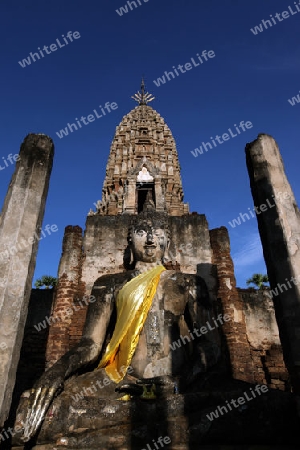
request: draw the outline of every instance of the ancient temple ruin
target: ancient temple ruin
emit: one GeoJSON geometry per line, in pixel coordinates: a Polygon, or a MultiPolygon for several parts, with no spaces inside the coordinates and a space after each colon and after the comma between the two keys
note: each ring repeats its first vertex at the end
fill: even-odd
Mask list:
{"type": "MultiPolygon", "coordinates": [[[[70,316],[65,312],[84,296],[89,296],[95,281],[101,274],[116,273],[126,268],[127,229],[132,215],[139,214],[148,195],[151,199],[157,212],[164,212],[168,214],[171,233],[171,245],[169,249],[169,267],[177,267],[185,273],[196,273],[204,278],[216,310],[229,314],[233,321],[223,325],[230,356],[230,366],[235,378],[249,382],[269,382],[284,389],[285,377],[281,378],[276,372],[268,373],[268,358],[273,358],[273,352],[277,353],[278,337],[273,336],[270,342],[262,344],[259,350],[249,345],[243,308],[246,306],[236,288],[233,263],[230,254],[230,246],[228,233],[225,227],[210,230],[204,214],[189,213],[188,204],[183,202],[183,190],[175,141],[169,128],[162,117],[148,103],[143,83],[140,92],[137,96],[138,106],[125,116],[117,128],[111,145],[102,192],[102,199],[98,201],[96,211],[90,211],[87,218],[84,236],[80,227],[68,226],[65,232],[62,255],[59,267],[59,280],[52,313],[53,317],[64,314],[65,320],[54,323],[50,326],[47,348],[47,366],[52,365],[60,356],[80,339],[85,316],[86,305],[70,316]]],[[[278,372],[283,376],[283,372],[281,365],[278,372]]]]}
{"type": "MultiPolygon", "coordinates": [[[[101,276],[124,273],[132,267],[128,249],[128,230],[134,217],[148,209],[167,218],[170,235],[170,246],[166,254],[165,268],[187,274],[197,274],[206,284],[212,313],[206,322],[212,325],[217,317],[228,317],[207,333],[216,362],[210,374],[202,375],[200,384],[189,394],[166,397],[157,406],[135,403],[120,406],[115,400],[109,404],[88,391],[82,400],[74,401],[68,393],[62,393],[49,410],[33,448],[37,450],[52,448],[78,449],[132,449],[145,447],[154,431],[145,431],[146,425],[159,419],[161,435],[170,436],[175,449],[194,449],[195,442],[216,443],[228,443],[232,434],[230,416],[226,420],[226,431],[206,418],[205,413],[253,384],[265,385],[277,393],[281,410],[289,417],[290,398],[282,397],[290,391],[289,377],[284,362],[272,303],[265,293],[237,289],[235,279],[228,232],[225,227],[210,230],[204,214],[190,213],[188,205],[184,200],[176,143],[169,128],[162,117],[149,104],[154,98],[146,92],[142,82],[141,90],[133,97],[139,104],[124,117],[117,129],[111,145],[102,192],[102,197],[88,214],[84,234],[80,226],[66,226],[58,273],[58,284],[55,290],[48,329],[37,333],[29,312],[27,333],[28,339],[44,340],[46,349],[39,362],[45,361],[45,367],[49,368],[81,339],[88,306],[94,299],[90,296],[100,288],[96,282],[101,276]],[[103,411],[105,424],[100,425],[96,417],[103,411]],[[223,382],[226,394],[221,393],[223,382]],[[144,416],[141,420],[139,407],[144,416]]],[[[236,442],[242,442],[243,437],[251,436],[252,419],[241,419],[241,431],[236,436],[236,442]]],[[[32,385],[36,378],[33,373],[34,366],[27,368],[20,360],[19,379],[26,374],[32,385]]],[[[276,420],[269,417],[270,423],[257,433],[258,440],[263,436],[271,438],[276,420]]],[[[264,420],[268,415],[265,401],[261,399],[258,407],[264,420]]],[[[15,440],[13,449],[22,448],[21,441],[15,440]]],[[[44,320],[42,308],[35,320],[44,320]]],[[[268,404],[277,404],[274,394],[268,404]]],[[[253,427],[259,427],[258,415],[253,427]]],[[[290,420],[291,429],[296,425],[290,420]]],[[[76,382],[71,380],[69,386],[76,382]]]]}

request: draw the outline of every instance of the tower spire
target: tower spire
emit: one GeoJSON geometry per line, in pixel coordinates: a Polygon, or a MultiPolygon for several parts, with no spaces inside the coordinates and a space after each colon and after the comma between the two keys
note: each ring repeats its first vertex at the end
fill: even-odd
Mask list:
{"type": "Polygon", "coordinates": [[[141,92],[142,100],[144,100],[145,96],[145,86],[144,77],[142,77],[141,86],[141,92]]]}
{"type": "Polygon", "coordinates": [[[145,86],[144,77],[142,77],[141,86],[141,92],[139,91],[131,97],[133,99],[139,103],[139,105],[148,105],[146,104],[154,100],[155,98],[153,95],[147,92],[145,92],[145,86]]]}
{"type": "MultiPolygon", "coordinates": [[[[146,92],[144,77],[140,84],[140,91],[132,97],[138,102],[138,106],[133,108],[122,120],[118,127],[111,145],[102,192],[102,200],[96,203],[96,214],[105,215],[131,214],[133,215],[142,213],[145,207],[147,213],[152,210],[159,212],[166,212],[170,215],[179,216],[189,213],[188,204],[183,202],[183,192],[176,143],[169,128],[160,114],[147,104],[154,97],[146,92]]],[[[93,210],[90,215],[94,214],[93,210]]]]}

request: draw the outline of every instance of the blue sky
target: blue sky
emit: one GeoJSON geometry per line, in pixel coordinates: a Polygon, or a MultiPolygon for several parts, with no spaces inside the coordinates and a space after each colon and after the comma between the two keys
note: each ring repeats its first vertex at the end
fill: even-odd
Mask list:
{"type": "MultiPolygon", "coordinates": [[[[84,1],[2,0],[0,8],[0,37],[2,57],[0,162],[10,153],[18,153],[22,141],[28,133],[45,133],[55,141],[55,157],[43,225],[56,224],[59,231],[40,241],[34,280],[44,274],[56,275],[65,225],[79,225],[84,228],[87,212],[100,197],[110,145],[117,125],[135,105],[130,97],[139,89],[141,74],[145,75],[147,90],[157,98],[150,105],[164,117],[176,140],[186,201],[190,203],[190,210],[206,214],[210,228],[226,225],[229,230],[237,284],[245,287],[245,280],[255,272],[266,272],[255,217],[233,229],[228,223],[253,206],[245,160],[244,146],[262,132],[271,134],[279,144],[288,177],[297,200],[300,196],[299,175],[299,132],[300,104],[290,105],[288,100],[299,93],[299,50],[300,16],[292,0],[253,1],[223,0],[140,0],[141,5],[121,16],[115,11],[126,4],[125,0],[84,1]],[[118,109],[61,139],[55,134],[77,117],[86,116],[107,102],[117,102],[118,109]],[[204,50],[214,50],[215,57],[158,87],[152,82],[174,67],[186,64],[204,50]],[[212,137],[225,133],[241,122],[252,121],[253,127],[195,158],[190,152],[212,137]],[[35,52],[60,40],[61,44],[68,31],[79,31],[80,37],[22,68],[18,62],[35,52]],[[249,30],[279,12],[288,11],[289,5],[294,14],[255,35],[249,30]]],[[[9,164],[0,174],[0,199],[2,204],[15,166],[9,164]]]]}

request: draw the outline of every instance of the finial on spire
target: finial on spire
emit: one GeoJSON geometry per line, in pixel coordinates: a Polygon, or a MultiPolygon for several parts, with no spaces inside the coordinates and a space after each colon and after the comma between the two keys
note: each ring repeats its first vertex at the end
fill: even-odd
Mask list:
{"type": "Polygon", "coordinates": [[[147,104],[155,99],[155,97],[147,92],[145,92],[145,86],[144,77],[142,77],[141,88],[141,92],[139,91],[131,97],[133,99],[139,103],[139,105],[147,105],[147,104]]]}

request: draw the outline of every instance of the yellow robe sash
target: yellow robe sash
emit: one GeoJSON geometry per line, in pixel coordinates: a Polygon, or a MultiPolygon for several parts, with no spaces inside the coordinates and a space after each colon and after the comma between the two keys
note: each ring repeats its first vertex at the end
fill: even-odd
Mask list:
{"type": "Polygon", "coordinates": [[[159,282],[161,273],[166,270],[161,264],[152,269],[139,275],[126,283],[119,292],[116,300],[117,316],[116,325],[111,339],[100,362],[98,367],[104,367],[106,372],[110,379],[117,383],[123,379],[130,364],[135,350],[139,340],[139,336],[148,314],[159,282]]]}

